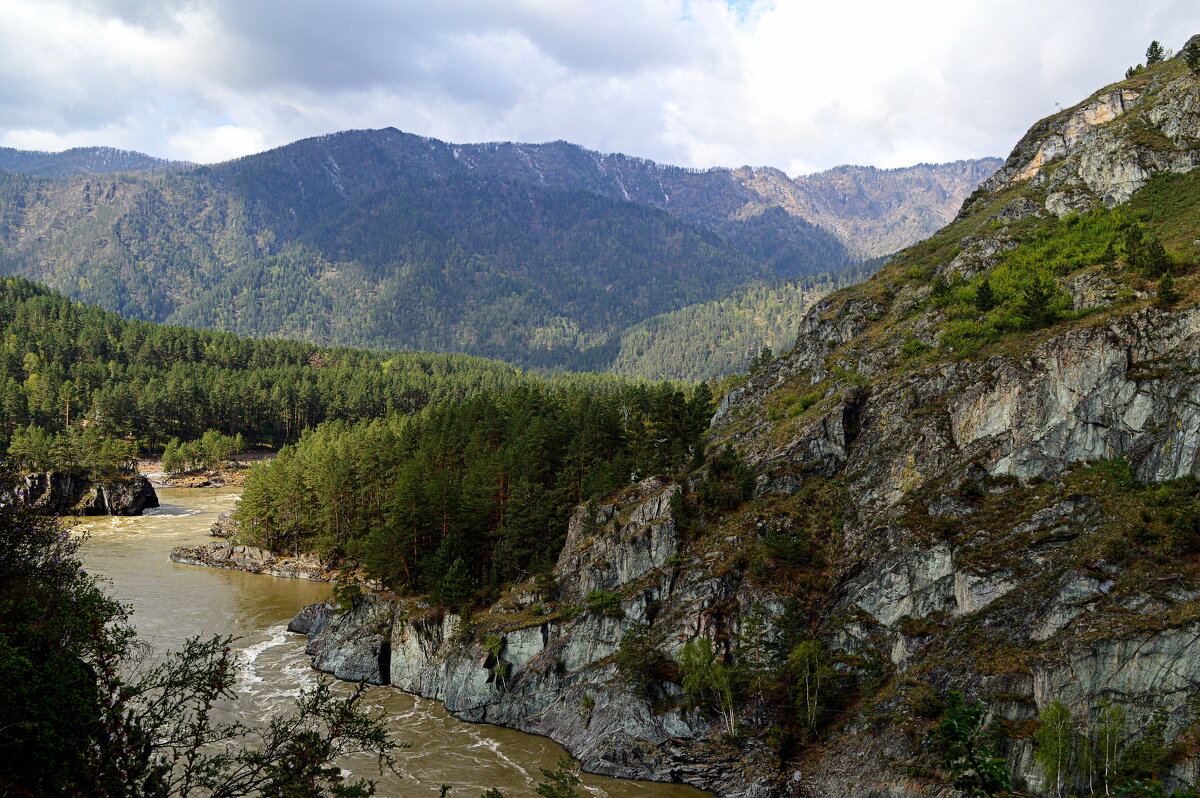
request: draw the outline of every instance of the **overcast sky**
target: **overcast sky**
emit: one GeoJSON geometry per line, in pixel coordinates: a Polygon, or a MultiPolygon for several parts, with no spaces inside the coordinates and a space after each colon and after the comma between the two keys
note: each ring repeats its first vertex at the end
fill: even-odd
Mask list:
{"type": "Polygon", "coordinates": [[[560,0],[0,0],[0,146],[52,150],[106,144],[199,163],[224,160],[329,131],[387,126],[455,142],[564,139],[604,151],[616,151],[687,166],[774,165],[796,175],[844,163],[896,166],[1006,153],[1032,122],[1122,76],[1154,37],[1175,49],[1200,28],[1200,2],[1181,0],[560,0]]]}

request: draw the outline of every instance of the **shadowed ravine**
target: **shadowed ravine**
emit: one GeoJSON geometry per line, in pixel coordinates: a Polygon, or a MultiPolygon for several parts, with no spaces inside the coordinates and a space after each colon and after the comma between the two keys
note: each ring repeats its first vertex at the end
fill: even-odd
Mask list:
{"type": "MultiPolygon", "coordinates": [[[[133,619],[143,639],[162,649],[176,647],[188,636],[217,633],[238,635],[237,647],[245,653],[237,701],[224,709],[248,721],[284,709],[303,687],[319,676],[309,668],[303,637],[286,632],[286,624],[300,607],[325,598],[329,585],[175,564],[167,558],[172,546],[210,541],[206,534],[217,514],[235,505],[237,489],[158,489],[162,506],[141,517],[91,519],[84,526],[92,535],[83,552],[87,569],[112,581],[112,593],[135,609],[133,619]]],[[[413,746],[398,757],[403,778],[389,777],[380,782],[380,796],[436,796],[440,784],[452,785],[454,798],[476,798],[486,787],[499,787],[510,798],[533,795],[540,767],[550,767],[564,751],[550,740],[492,726],[467,724],[450,717],[437,702],[418,699],[390,688],[370,688],[369,703],[386,711],[397,738],[413,746]]],[[[634,782],[584,775],[589,794],[622,798],[649,796],[668,798],[698,798],[707,794],[685,786],[634,782]]],[[[348,765],[358,774],[372,776],[370,765],[348,765]]]]}

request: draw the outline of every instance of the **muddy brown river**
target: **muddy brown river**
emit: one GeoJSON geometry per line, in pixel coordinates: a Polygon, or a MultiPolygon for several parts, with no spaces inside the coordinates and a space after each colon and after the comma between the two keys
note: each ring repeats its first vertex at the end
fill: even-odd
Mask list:
{"type": "MultiPolygon", "coordinates": [[[[177,648],[187,637],[228,633],[239,638],[235,646],[242,652],[237,699],[232,708],[247,724],[286,710],[302,689],[325,676],[310,670],[302,636],[286,632],[286,624],[299,608],[328,596],[329,585],[171,563],[167,555],[173,546],[211,541],[206,533],[218,514],[235,506],[239,489],[157,489],[162,506],[139,518],[91,518],[83,525],[91,535],[82,552],[88,570],[111,581],[111,593],[134,609],[133,620],[142,639],[161,649],[177,648]]],[[[372,687],[367,696],[369,707],[385,712],[396,739],[412,746],[397,755],[400,774],[381,777],[367,762],[343,763],[358,776],[379,780],[379,796],[413,798],[437,796],[441,784],[452,786],[451,798],[477,798],[486,788],[498,787],[510,798],[534,797],[541,767],[552,767],[565,751],[548,739],[493,726],[470,724],[453,719],[437,702],[417,698],[388,687],[372,687]]],[[[615,798],[712,798],[710,794],[686,786],[619,780],[584,774],[584,795],[615,798]]]]}

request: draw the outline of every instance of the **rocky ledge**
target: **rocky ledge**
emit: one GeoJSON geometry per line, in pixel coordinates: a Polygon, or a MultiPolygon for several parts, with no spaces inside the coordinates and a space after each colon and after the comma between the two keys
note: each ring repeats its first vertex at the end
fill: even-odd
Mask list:
{"type": "Polygon", "coordinates": [[[171,550],[170,559],[177,563],[235,570],[284,578],[300,578],[329,583],[334,577],[334,571],[313,554],[294,557],[279,556],[263,548],[221,542],[194,546],[177,546],[171,550]]]}

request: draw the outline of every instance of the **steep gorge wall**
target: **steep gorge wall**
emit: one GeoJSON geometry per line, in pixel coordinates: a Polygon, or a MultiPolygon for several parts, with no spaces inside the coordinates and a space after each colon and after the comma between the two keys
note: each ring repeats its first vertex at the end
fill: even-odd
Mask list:
{"type": "Polygon", "coordinates": [[[443,702],[448,710],[463,720],[498,724],[550,737],[565,746],[590,771],[613,776],[683,782],[728,795],[763,796],[774,794],[777,775],[760,743],[750,743],[745,751],[730,751],[715,742],[721,731],[715,719],[679,706],[679,686],[665,681],[658,696],[649,696],[629,684],[616,661],[627,633],[648,630],[660,652],[669,657],[696,635],[713,633],[715,624],[736,624],[755,607],[769,614],[783,612],[778,598],[753,590],[735,573],[717,577],[681,561],[679,531],[670,504],[681,487],[656,477],[640,483],[615,503],[599,505],[597,519],[588,519],[583,507],[572,517],[568,539],[555,570],[562,612],[546,608],[533,585],[523,585],[485,613],[467,619],[412,601],[388,601],[369,596],[349,612],[340,613],[330,605],[315,605],[300,612],[290,629],[308,634],[313,666],[342,678],[385,684],[443,702]],[[606,611],[587,609],[587,596],[594,591],[611,593],[618,603],[606,611]]]}

